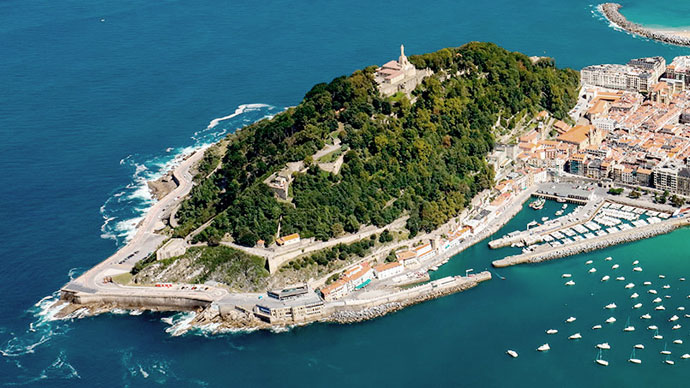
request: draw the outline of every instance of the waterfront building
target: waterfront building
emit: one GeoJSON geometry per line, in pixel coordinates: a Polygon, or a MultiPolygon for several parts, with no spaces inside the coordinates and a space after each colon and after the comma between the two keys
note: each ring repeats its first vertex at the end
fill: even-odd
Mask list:
{"type": "Polygon", "coordinates": [[[677,189],[679,167],[671,163],[661,166],[655,167],[653,171],[654,187],[660,190],[667,190],[672,193],[675,193],[677,189]]]}
{"type": "Polygon", "coordinates": [[[405,251],[396,252],[396,259],[406,268],[413,268],[418,266],[421,264],[417,258],[416,253],[410,250],[403,250],[405,251]]]}
{"type": "Polygon", "coordinates": [[[324,302],[315,292],[309,292],[300,296],[283,300],[272,298],[265,298],[255,305],[254,314],[259,318],[269,323],[276,324],[296,323],[310,321],[319,318],[323,314],[324,302]]]}
{"type": "Polygon", "coordinates": [[[666,66],[665,59],[661,57],[651,57],[630,60],[627,65],[607,64],[587,66],[581,70],[581,83],[584,85],[590,85],[613,89],[645,92],[649,91],[652,85],[656,83],[665,70],[666,66]]]}
{"type": "Polygon", "coordinates": [[[289,286],[279,290],[269,290],[267,293],[268,296],[279,300],[287,300],[295,298],[306,295],[309,291],[308,285],[306,283],[302,284],[289,286]]]}
{"type": "Polygon", "coordinates": [[[413,248],[413,251],[420,263],[427,260],[434,256],[434,252],[430,243],[427,243],[420,246],[413,248]]]}
{"type": "Polygon", "coordinates": [[[369,263],[365,261],[365,263],[358,264],[345,270],[339,279],[328,285],[323,287],[319,290],[324,300],[329,301],[335,300],[343,297],[355,290],[361,289],[370,283],[374,276],[374,272],[369,263]]]}
{"type": "Polygon", "coordinates": [[[666,67],[665,77],[668,78],[682,81],[685,86],[690,86],[690,56],[679,56],[674,58],[671,64],[666,67]]]}
{"type": "Polygon", "coordinates": [[[581,175],[585,175],[585,166],[587,155],[578,153],[571,155],[568,161],[569,165],[569,172],[572,174],[581,175]]]}
{"type": "Polygon", "coordinates": [[[638,167],[635,172],[636,177],[637,179],[637,183],[642,186],[651,186],[652,180],[652,170],[646,168],[640,167],[638,167]]]}
{"type": "Polygon", "coordinates": [[[404,266],[398,262],[390,262],[392,263],[387,263],[376,266],[373,268],[375,276],[380,280],[388,279],[404,272],[404,266]]]}
{"type": "Polygon", "coordinates": [[[679,170],[678,174],[677,183],[677,194],[686,196],[690,196],[690,168],[684,167],[679,170]]]}
{"type": "Polygon", "coordinates": [[[277,245],[282,246],[289,246],[297,244],[301,241],[300,236],[298,233],[294,233],[289,235],[281,237],[276,240],[277,245]]]}

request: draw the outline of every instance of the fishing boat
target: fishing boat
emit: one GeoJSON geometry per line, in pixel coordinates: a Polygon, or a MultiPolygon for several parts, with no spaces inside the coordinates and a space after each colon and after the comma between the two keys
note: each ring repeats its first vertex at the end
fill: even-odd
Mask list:
{"type": "Polygon", "coordinates": [[[549,329],[545,331],[547,332],[546,333],[550,335],[558,333],[558,330],[554,329],[549,329]]]}
{"type": "Polygon", "coordinates": [[[582,337],[580,333],[576,333],[568,337],[571,340],[581,339],[582,337]]]}
{"type": "Polygon", "coordinates": [[[542,352],[550,350],[550,347],[548,343],[542,345],[537,348],[538,351],[542,352]]]}
{"type": "Polygon", "coordinates": [[[529,208],[530,207],[535,210],[540,210],[544,207],[545,201],[546,200],[542,198],[538,198],[538,199],[529,204],[529,208]]]}
{"type": "Polygon", "coordinates": [[[606,275],[602,277],[601,281],[604,282],[609,280],[610,278],[610,276],[608,275],[606,275]]]}
{"type": "Polygon", "coordinates": [[[628,361],[635,364],[641,364],[642,362],[640,359],[636,358],[635,353],[635,348],[633,348],[632,352],[628,361]]]}
{"type": "Polygon", "coordinates": [[[507,354],[511,356],[512,358],[516,358],[518,357],[518,353],[516,351],[512,350],[507,350],[506,353],[507,354]]]}

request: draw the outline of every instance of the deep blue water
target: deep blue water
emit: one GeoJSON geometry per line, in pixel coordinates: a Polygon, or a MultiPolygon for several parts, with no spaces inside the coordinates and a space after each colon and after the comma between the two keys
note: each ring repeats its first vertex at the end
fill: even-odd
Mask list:
{"type": "MultiPolygon", "coordinates": [[[[473,40],[490,41],[525,54],[553,56],[559,65],[580,68],[592,63],[619,62],[642,55],[690,55],[690,50],[640,39],[610,28],[586,1],[558,0],[469,2],[444,0],[426,4],[412,1],[348,2],[289,1],[230,3],[203,1],[136,2],[6,0],[0,3],[0,231],[0,293],[4,296],[0,316],[0,383],[7,385],[50,386],[150,386],[156,383],[186,386],[318,386],[383,385],[480,386],[605,385],[647,386],[688,381],[690,368],[683,367],[674,348],[675,368],[663,365],[655,347],[637,368],[625,363],[631,344],[619,333],[627,314],[618,310],[619,324],[606,339],[613,344],[608,369],[594,367],[594,341],[587,327],[606,318],[601,306],[617,299],[620,306],[628,301],[621,284],[598,282],[603,270],[587,278],[582,257],[500,270],[506,280],[494,280],[468,292],[419,305],[375,321],[345,326],[318,324],[279,333],[261,332],[207,337],[203,334],[171,337],[161,314],[110,315],[67,322],[53,322],[40,315],[49,301],[33,306],[74,276],[115,251],[149,203],[142,180],[158,175],[182,150],[207,143],[229,131],[298,103],[313,84],[397,57],[398,45],[404,43],[408,54],[427,52],[473,40]],[[566,343],[563,319],[576,313],[584,339],[576,344],[566,343]],[[578,286],[565,289],[559,274],[572,271],[578,286]],[[557,338],[545,338],[544,330],[555,325],[564,333],[557,338]],[[534,349],[549,339],[554,350],[538,355],[534,349]],[[517,360],[508,360],[503,353],[509,346],[521,352],[517,360]],[[211,119],[238,114],[207,130],[211,119]]],[[[639,257],[650,279],[660,272],[690,275],[684,241],[690,231],[683,231],[589,255],[599,262],[612,254],[632,278],[629,262],[639,257]]],[[[481,243],[460,255],[439,272],[449,274],[487,267],[496,256],[481,243]]],[[[674,277],[674,302],[680,303],[688,289],[674,277]]],[[[640,322],[635,339],[654,346],[640,322]]],[[[639,12],[640,2],[624,1],[639,12]]],[[[664,26],[663,19],[643,21],[664,26]]],[[[523,219],[505,230],[523,226],[523,219]]]]}

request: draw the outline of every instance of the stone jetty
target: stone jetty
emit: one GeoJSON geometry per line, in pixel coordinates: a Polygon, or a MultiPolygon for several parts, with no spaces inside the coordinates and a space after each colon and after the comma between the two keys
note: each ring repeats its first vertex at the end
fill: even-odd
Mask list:
{"type": "Polygon", "coordinates": [[[577,242],[568,245],[564,245],[537,252],[528,253],[510,256],[492,262],[493,266],[498,268],[527,263],[537,263],[605,248],[611,246],[643,239],[670,232],[679,227],[690,224],[690,220],[685,218],[675,218],[658,223],[636,228],[629,230],[577,242]]]}
{"type": "Polygon", "coordinates": [[[674,34],[671,32],[665,32],[647,28],[639,24],[628,21],[626,17],[621,14],[619,10],[622,6],[616,3],[605,3],[600,6],[602,14],[612,23],[618,26],[628,32],[634,34],[651,39],[671,44],[690,47],[690,38],[674,34]]]}

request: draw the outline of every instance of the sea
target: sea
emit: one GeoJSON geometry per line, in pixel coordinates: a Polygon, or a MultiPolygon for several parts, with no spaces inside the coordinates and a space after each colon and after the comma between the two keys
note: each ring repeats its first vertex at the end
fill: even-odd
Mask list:
{"type": "MultiPolygon", "coordinates": [[[[346,325],[321,323],[268,331],[212,333],[199,329],[184,332],[191,315],[126,311],[81,319],[55,320],[56,289],[123,246],[153,201],[144,183],[161,175],[184,155],[250,123],[274,115],[298,103],[311,86],[364,67],[397,58],[402,43],[408,55],[429,52],[471,41],[492,41],[512,51],[555,58],[558,65],[578,69],[594,63],[623,63],[632,57],[689,55],[690,50],[632,36],[611,26],[597,11],[597,3],[579,0],[488,1],[440,0],[426,4],[414,1],[294,1],[238,2],[198,1],[6,0],[0,2],[0,371],[2,386],[55,387],[185,387],[398,386],[567,387],[687,385],[690,363],[679,356],[690,351],[690,321],[676,308],[685,306],[690,289],[679,277],[690,277],[689,228],[642,241],[541,264],[492,269],[490,262],[516,250],[490,251],[485,240],[457,255],[433,277],[490,269],[495,278],[468,291],[420,304],[372,321],[346,325]],[[666,311],[656,311],[648,288],[656,289],[666,311]],[[636,343],[646,346],[634,355],[644,362],[636,366],[627,362],[636,343]],[[671,330],[670,315],[679,314],[682,328],[671,330]],[[657,325],[663,340],[654,340],[647,325],[657,325]],[[669,349],[675,365],[666,365],[662,349],[669,349]],[[567,288],[562,273],[570,273],[576,284],[567,288]],[[611,349],[598,352],[594,345],[608,341],[611,349]],[[597,356],[610,362],[607,368],[594,363],[597,356]],[[638,260],[643,272],[632,272],[632,261],[638,260]],[[552,350],[538,353],[536,348],[548,342],[552,350]],[[578,331],[583,339],[572,342],[566,338],[578,331]],[[520,353],[514,360],[504,353],[510,348],[520,353]],[[638,317],[648,311],[653,318],[645,322],[638,317]],[[622,332],[626,324],[635,325],[635,332],[622,332]],[[631,308],[635,300],[644,304],[639,310],[631,308]],[[603,323],[611,315],[618,320],[612,324],[603,323]],[[614,311],[603,307],[616,302],[614,311]]],[[[630,20],[657,26],[679,27],[690,24],[687,12],[673,12],[666,8],[688,6],[678,1],[619,0],[630,20]]],[[[496,234],[503,235],[545,215],[552,216],[559,205],[549,202],[541,212],[526,208],[496,234]]]]}

